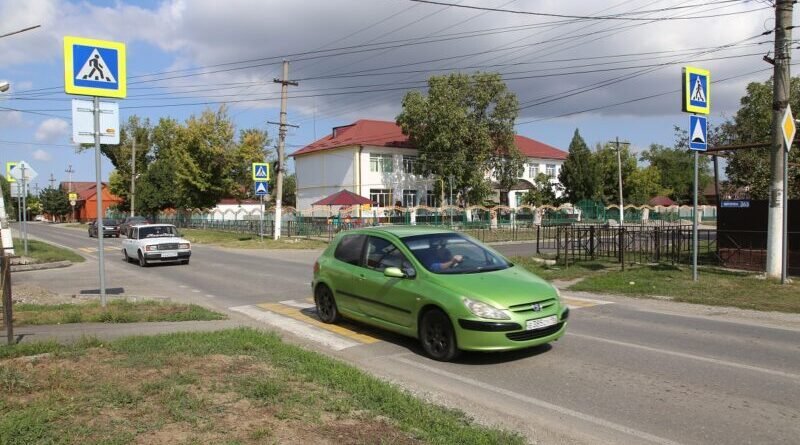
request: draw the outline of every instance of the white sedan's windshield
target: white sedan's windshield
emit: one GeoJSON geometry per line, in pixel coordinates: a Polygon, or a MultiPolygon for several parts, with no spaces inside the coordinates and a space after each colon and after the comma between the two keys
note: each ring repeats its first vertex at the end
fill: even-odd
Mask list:
{"type": "Polygon", "coordinates": [[[177,229],[173,226],[156,226],[152,227],[141,227],[139,230],[139,238],[166,237],[177,236],[177,229]]]}
{"type": "Polygon", "coordinates": [[[403,241],[420,263],[429,271],[442,274],[471,273],[485,272],[505,269],[511,266],[509,262],[473,241],[456,233],[438,233],[440,234],[420,235],[402,238],[403,241]]]}

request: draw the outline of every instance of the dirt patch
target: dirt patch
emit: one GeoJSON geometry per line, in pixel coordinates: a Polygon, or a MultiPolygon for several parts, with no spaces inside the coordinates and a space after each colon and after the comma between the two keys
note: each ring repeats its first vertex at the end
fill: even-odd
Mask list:
{"type": "Polygon", "coordinates": [[[71,295],[62,295],[58,294],[38,285],[30,283],[21,283],[19,284],[14,284],[13,291],[13,299],[15,304],[19,303],[38,304],[51,305],[73,303],[80,303],[93,300],[91,296],[71,295]]]}
{"type": "Polygon", "coordinates": [[[235,356],[217,355],[195,356],[173,355],[164,360],[134,361],[129,356],[99,347],[76,353],[41,355],[35,358],[0,360],[0,432],[6,415],[27,410],[46,413],[27,422],[42,422],[29,431],[43,431],[73,443],[97,442],[112,438],[121,443],[145,444],[234,442],[245,444],[277,443],[282,444],[416,444],[421,442],[394,425],[391,420],[353,409],[343,409],[334,402],[344,395],[290,375],[261,358],[243,355],[235,356]]]}

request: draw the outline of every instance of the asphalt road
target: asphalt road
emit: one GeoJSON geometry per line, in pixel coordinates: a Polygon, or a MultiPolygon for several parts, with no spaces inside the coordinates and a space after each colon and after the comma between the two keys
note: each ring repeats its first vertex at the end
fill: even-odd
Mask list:
{"type": "MultiPolygon", "coordinates": [[[[194,245],[191,264],[143,268],[122,262],[118,239],[105,239],[108,288],[123,288],[127,295],[164,296],[249,313],[265,323],[282,327],[286,338],[340,358],[435,401],[464,410],[478,420],[516,430],[538,443],[797,444],[800,439],[800,316],[766,314],[665,302],[564,293],[569,303],[574,304],[568,334],[552,345],[510,354],[465,354],[458,362],[443,364],[426,359],[414,341],[355,327],[356,333],[333,334],[308,322],[311,267],[319,251],[244,251],[194,245]]],[[[36,283],[65,294],[98,289],[97,242],[83,231],[42,224],[29,224],[30,235],[75,249],[90,260],[64,269],[15,273],[12,281],[36,283]]],[[[495,246],[503,253],[526,252],[528,245],[495,246]]]]}

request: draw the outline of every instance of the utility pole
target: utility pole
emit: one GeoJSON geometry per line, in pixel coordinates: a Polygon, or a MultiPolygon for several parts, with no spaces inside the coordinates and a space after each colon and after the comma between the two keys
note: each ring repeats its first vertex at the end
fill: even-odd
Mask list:
{"type": "Polygon", "coordinates": [[[131,179],[130,202],[130,215],[131,217],[135,216],[135,191],[136,169],[136,135],[135,128],[133,133],[132,148],[132,166],[131,179]]]}
{"type": "Polygon", "coordinates": [[[28,246],[27,223],[27,206],[26,202],[27,194],[27,178],[25,164],[20,162],[21,174],[22,198],[22,219],[21,224],[23,240],[24,250],[24,254],[27,255],[28,253],[28,246]]]}
{"type": "Polygon", "coordinates": [[[281,83],[281,103],[279,129],[279,141],[277,150],[278,161],[277,159],[275,209],[274,234],[272,239],[279,240],[281,233],[281,213],[283,185],[283,174],[285,169],[284,162],[284,157],[285,139],[287,132],[287,127],[291,126],[298,129],[298,126],[287,124],[287,98],[289,85],[296,86],[300,83],[288,80],[288,72],[289,62],[284,59],[282,79],[274,79],[274,83],[281,83]]]}
{"type": "Polygon", "coordinates": [[[785,170],[787,164],[786,153],[781,126],[781,120],[789,102],[791,25],[792,27],[793,0],[776,0],[775,24],[773,102],[773,113],[772,140],[770,156],[770,168],[771,176],[768,219],[767,256],[766,272],[767,277],[774,278],[780,277],[782,282],[786,282],[786,271],[783,259],[787,241],[783,227],[783,223],[785,212],[784,194],[787,186],[785,170]]]}
{"type": "Polygon", "coordinates": [[[56,178],[55,180],[53,173],[51,173],[50,177],[51,178],[47,181],[50,182],[50,188],[54,188],[54,183],[56,182],[56,178]]]}
{"type": "Polygon", "coordinates": [[[618,166],[618,176],[619,198],[619,220],[621,225],[625,224],[624,223],[624,212],[623,195],[622,178],[621,161],[620,144],[627,145],[630,143],[626,142],[620,142],[617,136],[613,142],[616,146],[618,166]]]}
{"type": "MultiPolygon", "coordinates": [[[[65,172],[68,174],[68,193],[72,194],[72,174],[75,172],[70,163],[67,170],[66,168],[65,172]]],[[[75,221],[75,206],[71,204],[71,210],[72,210],[71,214],[73,224],[75,221]]],[[[52,178],[52,173],[51,176],[52,178]]]]}

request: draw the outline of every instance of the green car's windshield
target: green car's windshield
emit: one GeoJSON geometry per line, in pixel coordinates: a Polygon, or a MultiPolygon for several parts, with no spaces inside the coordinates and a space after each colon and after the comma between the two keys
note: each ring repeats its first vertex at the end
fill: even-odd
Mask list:
{"type": "Polygon", "coordinates": [[[437,233],[439,234],[419,235],[402,238],[403,242],[422,265],[429,271],[440,274],[477,273],[505,269],[512,266],[506,260],[478,244],[456,233],[437,233]]]}

